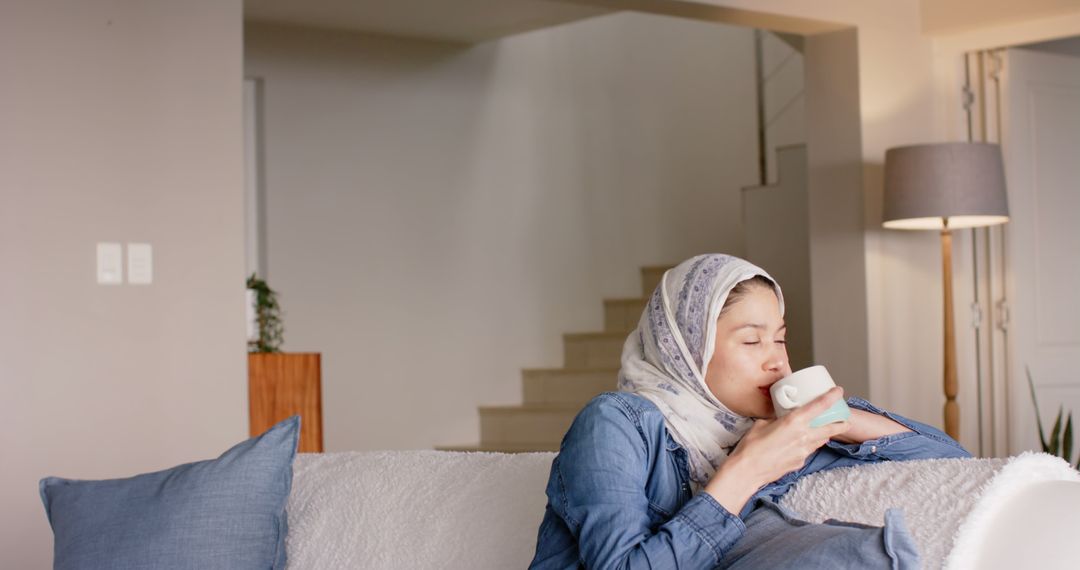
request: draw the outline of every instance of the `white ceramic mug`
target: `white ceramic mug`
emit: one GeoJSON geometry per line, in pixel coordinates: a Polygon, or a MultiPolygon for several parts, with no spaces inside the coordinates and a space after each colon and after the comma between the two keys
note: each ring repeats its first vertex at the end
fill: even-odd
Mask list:
{"type": "MultiPolygon", "coordinates": [[[[825,367],[820,365],[815,365],[795,372],[773,384],[770,388],[774,409],[777,417],[782,417],[794,410],[809,403],[829,390],[836,385],[825,367]]],[[[842,399],[836,402],[827,410],[812,421],[811,425],[815,427],[837,421],[842,421],[850,418],[850,410],[842,399]]]]}

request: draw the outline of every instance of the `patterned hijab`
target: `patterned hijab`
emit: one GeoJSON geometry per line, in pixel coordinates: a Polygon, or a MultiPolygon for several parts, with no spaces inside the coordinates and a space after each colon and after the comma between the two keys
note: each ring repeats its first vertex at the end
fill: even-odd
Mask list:
{"type": "MultiPolygon", "coordinates": [[[[735,414],[715,397],[705,383],[704,377],[715,347],[716,321],[731,290],[739,283],[757,276],[763,276],[775,282],[764,270],[742,259],[722,254],[706,254],[694,257],[667,271],[648,302],[637,327],[626,340],[622,353],[618,387],[622,391],[634,393],[653,402],[664,415],[667,428],[675,440],[688,451],[691,480],[700,488],[705,485],[752,424],[752,419],[735,414]]],[[[778,284],[775,288],[782,316],[785,304],[778,284]]]]}

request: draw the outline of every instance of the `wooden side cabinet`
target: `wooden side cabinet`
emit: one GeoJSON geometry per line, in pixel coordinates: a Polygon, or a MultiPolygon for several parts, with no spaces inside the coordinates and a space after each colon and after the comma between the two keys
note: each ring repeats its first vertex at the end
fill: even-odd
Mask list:
{"type": "Polygon", "coordinates": [[[323,452],[321,405],[321,355],[317,353],[248,353],[250,431],[252,436],[261,434],[278,422],[293,415],[301,415],[301,430],[299,442],[299,452],[323,452]]]}

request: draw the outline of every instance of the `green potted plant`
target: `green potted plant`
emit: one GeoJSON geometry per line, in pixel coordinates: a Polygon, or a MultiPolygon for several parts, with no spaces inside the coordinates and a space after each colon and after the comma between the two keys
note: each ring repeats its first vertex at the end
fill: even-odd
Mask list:
{"type": "MultiPolygon", "coordinates": [[[[1071,411],[1067,414],[1064,426],[1061,424],[1064,412],[1063,406],[1060,407],[1049,436],[1044,435],[1044,430],[1041,420],[1041,415],[1038,406],[1033,382],[1029,368],[1025,367],[1027,378],[1035,412],[1040,442],[1043,452],[1063,458],[1067,463],[1071,462],[1073,439],[1071,411]]],[[[1080,471],[1080,454],[1074,467],[1080,471]]]]}
{"type": "Polygon", "coordinates": [[[258,278],[254,272],[246,281],[254,311],[254,331],[250,331],[248,343],[248,352],[261,353],[275,353],[281,351],[284,329],[282,319],[282,311],[277,299],[277,293],[269,287],[265,280],[258,278]]]}
{"type": "Polygon", "coordinates": [[[249,406],[248,415],[251,435],[259,434],[283,419],[293,415],[303,416],[298,450],[302,452],[323,452],[321,405],[321,355],[317,353],[282,353],[284,327],[282,319],[282,310],[275,291],[263,280],[253,273],[247,280],[249,310],[248,359],[248,384],[249,406]]]}

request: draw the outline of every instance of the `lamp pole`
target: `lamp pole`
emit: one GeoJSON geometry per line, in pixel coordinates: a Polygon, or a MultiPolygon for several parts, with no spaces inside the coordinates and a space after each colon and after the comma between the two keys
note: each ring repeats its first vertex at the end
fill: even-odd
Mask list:
{"type": "Polygon", "coordinates": [[[944,392],[945,396],[944,413],[944,420],[945,432],[955,440],[959,440],[959,407],[956,400],[958,390],[954,325],[952,270],[952,246],[951,231],[948,225],[948,217],[944,217],[941,233],[942,265],[944,305],[944,344],[943,348],[944,360],[944,392]]]}

